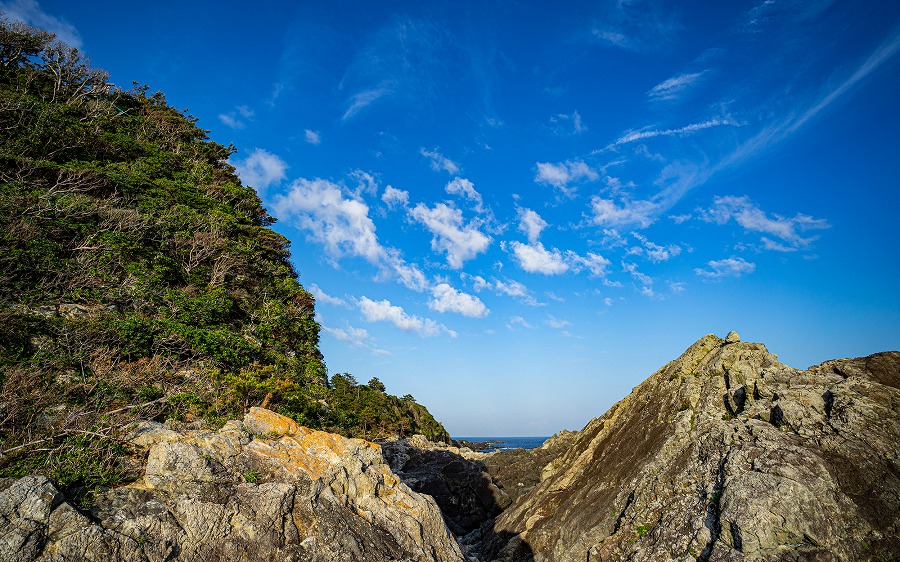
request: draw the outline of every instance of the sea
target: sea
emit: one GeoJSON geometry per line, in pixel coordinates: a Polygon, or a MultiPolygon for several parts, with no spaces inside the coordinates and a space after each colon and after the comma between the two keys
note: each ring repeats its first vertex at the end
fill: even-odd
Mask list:
{"type": "Polygon", "coordinates": [[[486,442],[488,445],[483,452],[491,452],[501,450],[520,449],[530,449],[540,447],[550,436],[538,436],[536,437],[455,437],[452,439],[467,441],[473,443],[479,443],[486,442]]]}

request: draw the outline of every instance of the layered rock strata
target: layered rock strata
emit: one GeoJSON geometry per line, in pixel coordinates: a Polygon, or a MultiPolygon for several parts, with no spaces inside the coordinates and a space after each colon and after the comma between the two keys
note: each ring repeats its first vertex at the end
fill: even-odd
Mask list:
{"type": "Polygon", "coordinates": [[[390,471],[377,444],[300,427],[289,418],[255,407],[239,422],[230,422],[217,431],[175,431],[148,421],[135,428],[131,443],[148,454],[145,474],[138,482],[99,494],[89,515],[64,502],[62,495],[43,477],[0,480],[0,560],[9,561],[223,561],[407,561],[464,562],[461,551],[443,523],[439,509],[432,498],[413,492],[390,471]]]}
{"type": "Polygon", "coordinates": [[[602,416],[591,421],[575,438],[569,450],[546,466],[541,482],[503,513],[484,538],[483,555],[485,560],[555,562],[698,560],[707,561],[794,561],[897,560],[900,548],[900,352],[887,352],[864,358],[830,361],[803,371],[781,364],[761,343],[742,343],[734,332],[725,341],[709,334],[692,345],[681,357],[660,369],[602,416]]]}

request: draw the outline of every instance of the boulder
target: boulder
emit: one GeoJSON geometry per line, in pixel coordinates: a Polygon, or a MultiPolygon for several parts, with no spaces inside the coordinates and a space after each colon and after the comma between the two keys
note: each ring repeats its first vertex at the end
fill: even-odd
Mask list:
{"type": "Polygon", "coordinates": [[[377,444],[304,428],[287,418],[260,408],[252,408],[242,422],[231,421],[217,431],[176,431],[151,422],[144,422],[132,430],[132,444],[148,456],[144,476],[140,481],[96,495],[90,517],[70,506],[45,478],[33,477],[0,481],[0,560],[23,561],[123,560],[145,562],[160,560],[183,561],[405,561],[464,562],[464,557],[444,523],[434,499],[414,492],[390,471],[377,444]]]}

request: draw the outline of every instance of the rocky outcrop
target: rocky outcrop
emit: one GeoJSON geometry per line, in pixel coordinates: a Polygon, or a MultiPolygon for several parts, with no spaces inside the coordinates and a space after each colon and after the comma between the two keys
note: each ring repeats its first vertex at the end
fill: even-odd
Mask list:
{"type": "Polygon", "coordinates": [[[144,477],[131,485],[109,490],[94,498],[95,506],[87,515],[70,506],[44,477],[0,480],[0,560],[19,561],[119,560],[138,561],[359,561],[420,561],[463,562],[461,551],[444,524],[433,499],[413,492],[390,471],[377,444],[300,427],[291,419],[254,407],[241,422],[230,422],[217,431],[174,431],[160,424],[146,422],[134,429],[132,443],[148,455],[144,477]]]}
{"type": "Polygon", "coordinates": [[[469,533],[497,515],[511,503],[510,498],[494,484],[483,460],[493,455],[473,452],[466,448],[462,449],[428,441],[419,435],[413,438],[382,443],[382,448],[385,458],[404,483],[414,490],[429,495],[435,499],[450,530],[459,536],[469,533]]]}
{"type": "Polygon", "coordinates": [[[498,517],[482,547],[484,560],[545,562],[698,560],[707,561],[795,561],[896,560],[900,549],[900,353],[892,352],[856,359],[830,361],[802,371],[784,365],[760,343],[742,343],[735,332],[725,340],[709,335],[699,340],[679,358],[660,369],[605,414],[589,423],[575,438],[568,450],[547,465],[541,482],[498,517]]]}

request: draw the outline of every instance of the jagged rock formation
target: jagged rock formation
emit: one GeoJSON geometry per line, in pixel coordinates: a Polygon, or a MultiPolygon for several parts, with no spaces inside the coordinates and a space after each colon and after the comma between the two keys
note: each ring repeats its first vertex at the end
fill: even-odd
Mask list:
{"type": "Polygon", "coordinates": [[[440,508],[448,527],[455,535],[460,536],[475,530],[486,521],[496,516],[511,503],[510,498],[494,484],[483,461],[492,455],[429,442],[419,435],[409,439],[391,441],[382,444],[383,453],[391,467],[410,488],[433,497],[440,508]]]}
{"type": "MultiPolygon", "coordinates": [[[[803,371],[784,365],[760,343],[741,343],[735,332],[726,341],[709,334],[691,346],[681,357],[660,369],[602,416],[588,423],[565,453],[549,464],[540,483],[506,510],[482,539],[484,560],[557,562],[696,560],[711,561],[796,561],[897,560],[900,549],[900,352],[881,353],[864,358],[830,361],[803,371]]],[[[480,537],[466,537],[465,542],[473,543],[480,537]]]]}
{"type": "Polygon", "coordinates": [[[195,431],[180,432],[146,421],[133,430],[132,443],[148,455],[144,477],[131,485],[110,490],[96,497],[89,517],[63,501],[63,497],[43,476],[0,480],[0,561],[79,561],[83,560],[178,561],[405,561],[464,562],[461,551],[444,524],[433,499],[413,492],[390,471],[377,444],[300,427],[291,419],[254,407],[241,422],[229,422],[217,432],[195,431]]]}
{"type": "Polygon", "coordinates": [[[532,449],[515,449],[500,451],[485,457],[483,461],[492,480],[499,489],[514,500],[520,496],[525,494],[541,481],[543,472],[554,469],[554,464],[572,444],[577,434],[573,432],[564,430],[553,436],[540,447],[532,449]]]}

